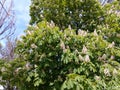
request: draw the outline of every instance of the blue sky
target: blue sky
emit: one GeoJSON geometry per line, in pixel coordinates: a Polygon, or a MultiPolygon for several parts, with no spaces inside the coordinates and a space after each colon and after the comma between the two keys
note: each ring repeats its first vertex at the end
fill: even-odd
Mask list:
{"type": "MultiPolygon", "coordinates": [[[[30,19],[29,12],[30,0],[12,0],[14,1],[14,5],[13,10],[15,11],[15,15],[16,23],[15,21],[16,25],[16,30],[13,36],[14,38],[18,37],[17,38],[24,34],[24,30],[26,29],[29,24],[30,19]]],[[[5,40],[1,40],[0,42],[4,47],[5,44],[5,40]]],[[[8,3],[6,4],[10,4],[9,1],[11,0],[8,0],[8,3]]]]}
{"type": "Polygon", "coordinates": [[[29,12],[30,0],[14,0],[14,8],[16,16],[16,27],[15,36],[19,37],[19,36],[23,34],[25,29],[26,29],[29,23],[30,19],[29,12]]]}

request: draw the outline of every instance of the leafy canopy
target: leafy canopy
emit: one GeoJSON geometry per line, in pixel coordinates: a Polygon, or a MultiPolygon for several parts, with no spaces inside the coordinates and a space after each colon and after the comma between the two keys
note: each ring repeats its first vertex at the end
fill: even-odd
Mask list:
{"type": "Polygon", "coordinates": [[[52,20],[58,26],[62,29],[66,29],[70,24],[72,28],[76,29],[80,29],[85,30],[94,31],[94,30],[98,25],[103,24],[104,24],[104,19],[105,13],[103,9],[98,1],[99,0],[31,0],[32,2],[31,6],[30,7],[31,24],[35,24],[43,20],[46,20],[50,22],[52,20]]]}
{"type": "Polygon", "coordinates": [[[27,78],[28,83],[32,84],[33,85],[35,89],[56,90],[98,90],[107,89],[105,90],[115,89],[119,87],[120,83],[120,64],[118,58],[120,58],[120,48],[116,47],[114,43],[110,43],[102,38],[102,35],[96,33],[96,32],[92,33],[88,33],[88,32],[82,30],[78,32],[78,36],[74,30],[66,29],[64,31],[60,31],[59,27],[57,27],[52,23],[48,23],[44,21],[34,26],[29,27],[27,31],[26,30],[26,35],[22,37],[22,41],[19,41],[17,49],[18,55],[19,53],[22,57],[19,59],[29,62],[29,66],[27,78]]]}
{"type": "Polygon", "coordinates": [[[31,15],[31,22],[32,26],[31,26],[25,31],[26,35],[24,36],[18,41],[16,49],[16,54],[19,56],[13,62],[7,63],[0,61],[0,70],[1,68],[0,74],[3,80],[10,80],[11,84],[16,86],[23,90],[82,90],[118,90],[120,86],[120,46],[119,48],[120,42],[120,15],[118,11],[120,10],[119,3],[116,1],[110,4],[107,4],[101,7],[100,3],[96,0],[32,0],[30,15],[31,15]],[[8,72],[12,71],[12,73],[8,72]],[[9,78],[7,76],[8,74],[9,78]]]}

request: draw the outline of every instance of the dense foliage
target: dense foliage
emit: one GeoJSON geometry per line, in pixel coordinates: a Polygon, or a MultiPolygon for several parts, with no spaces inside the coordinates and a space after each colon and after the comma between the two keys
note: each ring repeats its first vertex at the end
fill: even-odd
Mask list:
{"type": "MultiPolygon", "coordinates": [[[[98,27],[96,26],[107,24],[105,23],[109,23],[105,21],[107,20],[106,16],[108,16],[107,10],[109,12],[109,10],[105,7],[100,5],[99,0],[53,0],[31,0],[32,2],[30,9],[31,21],[30,23],[33,24],[35,24],[41,21],[47,19],[45,20],[50,21],[52,20],[56,24],[62,29],[63,29],[67,28],[70,24],[73,29],[79,29],[93,31],[98,27]],[[107,9],[105,10],[104,10],[105,8],[107,9]]],[[[115,9],[114,5],[111,10],[115,9]]],[[[110,14],[111,16],[111,13],[109,13],[110,14]]],[[[108,6],[110,6],[109,4],[108,6]]],[[[117,6],[119,6],[118,4],[117,6]]]]}
{"type": "Polygon", "coordinates": [[[85,30],[94,31],[94,30],[98,25],[103,24],[104,24],[104,19],[100,19],[103,18],[104,18],[105,14],[98,0],[30,0],[32,1],[30,14],[31,16],[31,24],[35,24],[45,19],[48,21],[52,21],[51,20],[56,24],[62,29],[64,29],[67,28],[70,24],[72,28],[77,29],[81,29],[85,30]]]}
{"type": "Polygon", "coordinates": [[[112,3],[101,6],[101,5],[98,1],[100,0],[53,0],[31,0],[32,2],[31,7],[30,5],[30,10],[31,22],[29,22],[33,25],[43,20],[46,20],[50,22],[53,21],[60,29],[64,30],[66,28],[71,27],[76,30],[76,34],[78,30],[79,29],[87,31],[92,32],[96,29],[97,31],[101,30],[108,41],[112,42],[112,41],[116,42],[116,45],[119,45],[120,41],[120,20],[120,6],[119,1],[115,0],[112,3]]]}
{"type": "Polygon", "coordinates": [[[103,39],[101,34],[97,34],[96,30],[94,33],[89,33],[85,31],[78,31],[78,36],[77,33],[76,35],[74,30],[66,29],[62,32],[59,28],[54,25],[54,23],[40,22],[37,26],[33,27],[29,27],[29,28],[26,32],[26,36],[23,36],[22,41],[21,40],[18,44],[17,52],[23,57],[19,58],[22,60],[25,60],[29,66],[28,72],[27,81],[35,87],[35,89],[44,90],[67,90],[97,90],[101,90],[103,89],[108,90],[112,89],[117,90],[120,86],[120,63],[118,62],[120,57],[120,48],[116,47],[114,43],[110,43],[103,39]]]}
{"type": "Polygon", "coordinates": [[[17,55],[14,61],[6,62],[0,59],[0,68],[1,82],[0,84],[5,85],[4,81],[9,81],[11,86],[17,86],[21,90],[119,90],[120,86],[120,13],[119,11],[120,9],[118,1],[102,6],[100,4],[97,0],[32,0],[30,15],[31,15],[31,22],[32,26],[29,26],[25,32],[26,34],[20,38],[20,39],[17,43],[16,52],[15,54],[17,55]]]}

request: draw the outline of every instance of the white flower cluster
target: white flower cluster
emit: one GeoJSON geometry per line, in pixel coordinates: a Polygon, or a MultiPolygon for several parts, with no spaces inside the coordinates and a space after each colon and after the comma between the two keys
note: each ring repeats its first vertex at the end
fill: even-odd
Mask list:
{"type": "Polygon", "coordinates": [[[115,11],[115,13],[119,18],[120,16],[120,11],[115,11]]]}
{"type": "Polygon", "coordinates": [[[90,62],[90,58],[89,55],[85,55],[84,57],[80,55],[78,56],[80,61],[86,62],[90,62]]]}
{"type": "Polygon", "coordinates": [[[113,75],[116,75],[118,73],[116,69],[113,70],[113,75]]]}
{"type": "Polygon", "coordinates": [[[84,54],[86,54],[84,57],[80,55],[78,56],[80,61],[89,62],[90,62],[90,58],[88,54],[87,53],[88,50],[85,45],[83,45],[82,52],[84,54]]]}
{"type": "Polygon", "coordinates": [[[94,36],[98,36],[96,29],[94,31],[94,36]]]}
{"type": "Polygon", "coordinates": [[[96,75],[95,74],[95,78],[94,76],[95,80],[101,80],[101,77],[96,75]]]}
{"type": "Polygon", "coordinates": [[[105,54],[103,54],[102,57],[98,57],[98,60],[106,60],[107,59],[107,55],[105,54]]]}
{"type": "Polygon", "coordinates": [[[20,69],[23,69],[20,67],[16,69],[15,72],[16,73],[18,73],[20,69]]]}
{"type": "Polygon", "coordinates": [[[78,35],[82,36],[86,36],[87,34],[87,32],[80,29],[78,31],[78,35]]]}
{"type": "Polygon", "coordinates": [[[112,55],[111,55],[110,59],[112,59],[112,60],[116,58],[112,55]]]}
{"type": "Polygon", "coordinates": [[[32,32],[28,30],[27,33],[29,35],[33,34],[32,33],[32,32]]]}
{"type": "Polygon", "coordinates": [[[28,69],[32,68],[32,66],[28,61],[25,66],[25,69],[30,70],[28,69]]]}
{"type": "MultiPolygon", "coordinates": [[[[64,51],[62,52],[66,52],[66,48],[64,43],[61,39],[60,48],[64,51]]],[[[70,47],[68,46],[67,46],[68,48],[70,47]]]]}
{"type": "Polygon", "coordinates": [[[53,28],[54,26],[55,28],[55,24],[52,20],[49,24],[49,26],[53,28]]]}
{"type": "Polygon", "coordinates": [[[2,67],[1,72],[5,72],[6,70],[6,68],[4,67],[2,67]]]}
{"type": "Polygon", "coordinates": [[[85,45],[83,45],[82,52],[84,54],[86,54],[88,50],[85,45]]]}
{"type": "Polygon", "coordinates": [[[90,60],[89,55],[86,55],[84,61],[86,62],[90,62],[90,60]]]}
{"type": "Polygon", "coordinates": [[[31,44],[31,48],[36,48],[38,47],[34,44],[31,44]]]}
{"type": "Polygon", "coordinates": [[[107,48],[113,48],[115,45],[115,43],[113,42],[107,46],[109,47],[107,48]]]}
{"type": "Polygon", "coordinates": [[[107,76],[111,76],[110,73],[109,69],[107,68],[104,69],[104,74],[107,76]]]}

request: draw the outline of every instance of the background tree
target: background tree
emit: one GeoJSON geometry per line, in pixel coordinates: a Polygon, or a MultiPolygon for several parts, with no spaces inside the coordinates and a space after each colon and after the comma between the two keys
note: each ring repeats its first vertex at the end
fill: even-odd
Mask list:
{"type": "Polygon", "coordinates": [[[25,78],[27,74],[25,73],[27,70],[27,66],[24,60],[22,61],[19,59],[20,55],[21,54],[17,54],[15,53],[16,43],[16,39],[11,39],[10,37],[6,39],[6,41],[5,46],[2,47],[1,45],[0,52],[0,85],[2,85],[3,86],[5,90],[18,90],[18,86],[19,88],[19,90],[24,90],[24,88],[27,88],[26,78],[25,78]],[[23,85],[25,84],[26,86],[23,85]],[[19,74],[18,72],[19,70],[19,74]]]}
{"type": "Polygon", "coordinates": [[[5,38],[3,37],[9,36],[13,34],[15,29],[15,17],[13,9],[13,0],[0,0],[0,39],[5,38]]]}
{"type": "Polygon", "coordinates": [[[16,88],[15,87],[14,84],[12,84],[14,80],[14,76],[15,70],[13,70],[17,68],[18,67],[14,67],[18,65],[14,65],[18,63],[15,63],[14,59],[16,58],[15,51],[14,53],[16,45],[16,40],[10,38],[10,37],[6,39],[6,41],[5,46],[1,46],[0,51],[0,70],[1,68],[0,74],[1,78],[0,76],[1,80],[0,78],[0,84],[3,85],[4,89],[8,90],[12,90],[16,88]]]}
{"type": "Polygon", "coordinates": [[[74,29],[80,29],[88,31],[94,31],[95,28],[99,25],[104,24],[104,19],[100,19],[104,17],[104,12],[98,1],[99,0],[53,0],[31,0],[32,4],[31,3],[30,10],[31,22],[30,22],[32,25],[37,23],[45,19],[50,22],[52,20],[58,26],[62,29],[64,29],[68,27],[69,25],[74,29]]]}
{"type": "Polygon", "coordinates": [[[11,80],[12,80],[14,76],[12,76],[13,67],[11,66],[12,64],[11,65],[11,60],[15,59],[14,58],[15,53],[14,55],[15,42],[14,44],[13,42],[15,41],[10,41],[12,40],[8,38],[14,33],[15,27],[15,17],[13,9],[13,0],[0,0],[0,39],[4,39],[7,38],[6,42],[7,40],[7,42],[5,47],[4,48],[1,44],[0,51],[0,85],[3,85],[4,87],[4,89],[11,90],[13,90],[13,85],[12,87],[11,80]]]}
{"type": "MultiPolygon", "coordinates": [[[[99,1],[99,0],[64,0],[31,0],[32,3],[30,7],[30,12],[31,20],[30,24],[33,25],[39,22],[39,21],[46,20],[49,22],[53,21],[60,29],[64,29],[69,27],[69,26],[78,31],[79,29],[87,31],[92,32],[97,28],[99,28],[96,30],[100,30],[101,29],[100,26],[105,26],[101,28],[103,29],[104,27],[106,28],[108,27],[110,29],[107,30],[111,31],[110,33],[113,31],[115,33],[119,33],[119,32],[118,28],[116,29],[114,28],[114,29],[111,28],[115,27],[118,27],[117,25],[120,25],[119,22],[120,17],[117,15],[115,15],[115,11],[119,11],[120,9],[118,9],[119,7],[119,2],[117,3],[111,2],[114,7],[109,4],[102,6],[101,5],[99,1]],[[115,21],[114,17],[117,17],[115,21]],[[110,24],[111,22],[111,26],[110,24]],[[108,30],[111,29],[112,30],[108,30]]],[[[108,40],[111,40],[115,34],[114,35],[110,35],[108,36],[113,36],[108,40]]],[[[103,1],[110,2],[109,0],[105,0],[103,1]]],[[[116,38],[117,42],[119,41],[116,38]]],[[[118,0],[114,0],[115,2],[118,0]]],[[[105,35],[103,36],[107,36],[109,35],[105,35]]]]}
{"type": "Polygon", "coordinates": [[[10,39],[10,37],[6,39],[6,42],[4,47],[1,46],[0,51],[0,55],[2,60],[3,59],[7,61],[14,60],[15,56],[14,50],[16,46],[16,40],[12,39],[10,39]]]}
{"type": "Polygon", "coordinates": [[[120,7],[119,2],[118,0],[114,0],[114,2],[113,2],[109,0],[103,0],[107,2],[109,2],[103,6],[101,6],[100,2],[98,2],[99,0],[62,0],[56,0],[52,1],[48,0],[31,0],[32,2],[30,9],[31,21],[30,23],[33,25],[39,22],[39,21],[46,20],[49,22],[53,21],[59,28],[64,30],[64,28],[72,27],[76,32],[77,34],[79,29],[84,30],[89,32],[93,32],[96,28],[96,32],[102,32],[104,39],[106,39],[110,42],[114,42],[113,41],[117,44],[114,44],[118,46],[120,45],[120,24],[120,7]],[[112,3],[109,3],[110,2],[112,3]]]}

